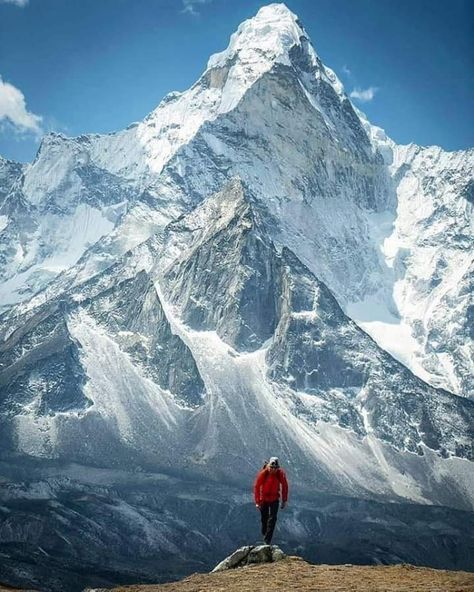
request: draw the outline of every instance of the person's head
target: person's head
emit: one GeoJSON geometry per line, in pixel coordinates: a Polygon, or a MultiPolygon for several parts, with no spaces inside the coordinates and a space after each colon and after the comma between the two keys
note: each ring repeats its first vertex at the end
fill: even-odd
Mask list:
{"type": "Polygon", "coordinates": [[[268,463],[267,467],[271,470],[275,470],[279,468],[279,459],[276,457],[271,457],[268,462],[268,463]]]}

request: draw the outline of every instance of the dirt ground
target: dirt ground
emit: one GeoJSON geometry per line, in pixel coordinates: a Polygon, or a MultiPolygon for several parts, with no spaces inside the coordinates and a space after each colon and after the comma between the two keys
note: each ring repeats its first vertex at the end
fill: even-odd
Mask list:
{"type": "Polygon", "coordinates": [[[194,574],[178,582],[158,585],[137,585],[114,588],[112,592],[323,592],[474,592],[474,573],[438,570],[407,565],[382,566],[328,565],[311,565],[299,558],[291,557],[275,563],[253,566],[211,574],[194,574]]]}

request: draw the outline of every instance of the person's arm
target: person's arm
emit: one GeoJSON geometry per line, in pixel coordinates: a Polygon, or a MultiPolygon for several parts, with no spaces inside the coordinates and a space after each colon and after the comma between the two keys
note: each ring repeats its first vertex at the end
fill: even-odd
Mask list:
{"type": "Polygon", "coordinates": [[[257,476],[257,477],[254,484],[254,495],[255,503],[257,507],[260,506],[261,502],[261,490],[263,479],[263,472],[260,472],[257,476]]]}
{"type": "Polygon", "coordinates": [[[288,498],[288,483],[285,472],[281,469],[280,470],[280,481],[282,489],[282,501],[281,508],[284,509],[287,504],[288,498]]]}

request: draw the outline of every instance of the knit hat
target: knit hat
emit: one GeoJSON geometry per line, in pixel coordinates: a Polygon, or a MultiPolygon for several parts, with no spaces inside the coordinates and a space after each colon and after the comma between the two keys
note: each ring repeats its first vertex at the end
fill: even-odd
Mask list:
{"type": "Polygon", "coordinates": [[[273,468],[279,468],[279,459],[276,457],[270,457],[269,461],[268,462],[268,466],[272,467],[273,468]]]}

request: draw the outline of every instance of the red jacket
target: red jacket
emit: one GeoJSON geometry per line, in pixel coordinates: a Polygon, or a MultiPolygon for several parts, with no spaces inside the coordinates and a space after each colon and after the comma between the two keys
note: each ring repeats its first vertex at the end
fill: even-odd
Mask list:
{"type": "Polygon", "coordinates": [[[275,470],[269,469],[262,469],[258,474],[254,486],[254,494],[255,502],[258,506],[262,503],[269,503],[279,500],[280,494],[280,485],[281,487],[282,499],[285,503],[288,498],[288,483],[284,470],[280,468],[275,470]]]}

